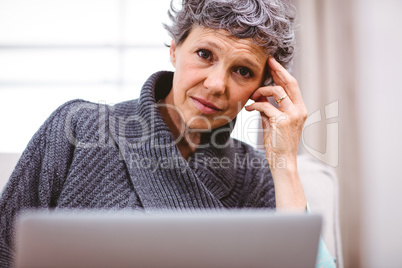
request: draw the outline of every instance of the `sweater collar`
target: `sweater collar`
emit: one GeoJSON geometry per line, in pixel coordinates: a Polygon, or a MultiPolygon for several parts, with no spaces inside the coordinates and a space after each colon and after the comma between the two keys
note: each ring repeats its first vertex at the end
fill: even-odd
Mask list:
{"type": "MultiPolygon", "coordinates": [[[[157,161],[161,154],[173,159],[180,159],[181,165],[181,173],[177,174],[177,167],[160,170],[159,178],[168,174],[188,179],[193,183],[202,183],[198,187],[201,192],[204,186],[211,198],[216,200],[214,207],[221,206],[219,200],[229,194],[234,187],[236,175],[235,161],[230,134],[233,129],[235,120],[223,126],[203,134],[200,145],[191,157],[188,162],[183,159],[174,141],[173,135],[163,119],[156,104],[158,100],[162,99],[167,96],[172,86],[173,72],[162,71],[154,74],[147,80],[142,89],[140,97],[137,101],[131,101],[116,105],[112,110],[117,120],[125,123],[123,124],[117,123],[117,133],[112,133],[115,137],[123,157],[126,162],[132,181],[141,172],[143,178],[151,178],[157,176],[153,174],[145,174],[147,169],[139,168],[131,162],[139,155],[157,161]],[[219,161],[225,157],[225,166],[220,166],[219,161]]],[[[155,194],[153,198],[164,198],[156,193],[152,185],[145,187],[144,198],[141,198],[141,189],[138,193],[143,202],[149,201],[149,195],[155,194]]],[[[191,194],[175,193],[176,197],[183,198],[190,198],[191,194]]],[[[194,200],[182,200],[179,204],[189,202],[194,200]]],[[[154,206],[155,202],[150,201],[149,206],[154,206]]],[[[166,183],[178,183],[175,181],[166,181],[166,183]]],[[[202,195],[202,193],[195,193],[195,195],[202,195]]],[[[138,186],[143,187],[144,183],[138,186]]]]}

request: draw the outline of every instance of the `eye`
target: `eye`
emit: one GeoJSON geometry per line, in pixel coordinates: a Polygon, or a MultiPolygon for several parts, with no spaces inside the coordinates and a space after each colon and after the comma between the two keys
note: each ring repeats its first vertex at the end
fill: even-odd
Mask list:
{"type": "Polygon", "coordinates": [[[210,60],[212,56],[212,53],[209,51],[205,49],[201,49],[197,51],[197,54],[202,58],[208,60],[210,60]]]}
{"type": "Polygon", "coordinates": [[[249,78],[253,76],[253,74],[250,69],[249,69],[245,67],[239,67],[236,71],[237,73],[246,78],[249,78]]]}

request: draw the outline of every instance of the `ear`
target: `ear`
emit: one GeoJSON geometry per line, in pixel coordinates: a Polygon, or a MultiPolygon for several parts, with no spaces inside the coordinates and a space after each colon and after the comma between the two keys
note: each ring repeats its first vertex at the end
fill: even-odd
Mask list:
{"type": "Polygon", "coordinates": [[[174,40],[172,40],[170,48],[170,58],[173,66],[175,67],[176,63],[176,44],[174,40]]]}

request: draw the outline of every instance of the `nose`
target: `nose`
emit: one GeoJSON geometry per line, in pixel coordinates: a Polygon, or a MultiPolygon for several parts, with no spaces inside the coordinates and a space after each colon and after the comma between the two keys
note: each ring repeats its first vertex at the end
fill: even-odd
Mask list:
{"type": "Polygon", "coordinates": [[[226,91],[227,83],[227,75],[226,71],[222,68],[214,68],[210,70],[209,71],[205,80],[204,81],[204,87],[208,90],[214,95],[218,95],[222,94],[226,91]]]}

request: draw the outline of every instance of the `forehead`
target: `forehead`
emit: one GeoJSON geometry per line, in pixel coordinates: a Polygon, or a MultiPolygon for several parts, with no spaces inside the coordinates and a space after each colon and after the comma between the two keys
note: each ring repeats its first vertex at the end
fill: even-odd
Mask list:
{"type": "Polygon", "coordinates": [[[195,26],[191,31],[188,37],[184,42],[188,41],[191,43],[202,44],[206,44],[211,46],[219,50],[230,51],[236,51],[254,55],[265,60],[266,60],[268,56],[265,52],[263,47],[260,46],[250,38],[238,38],[234,36],[226,30],[222,29],[213,29],[206,27],[195,26]]]}

